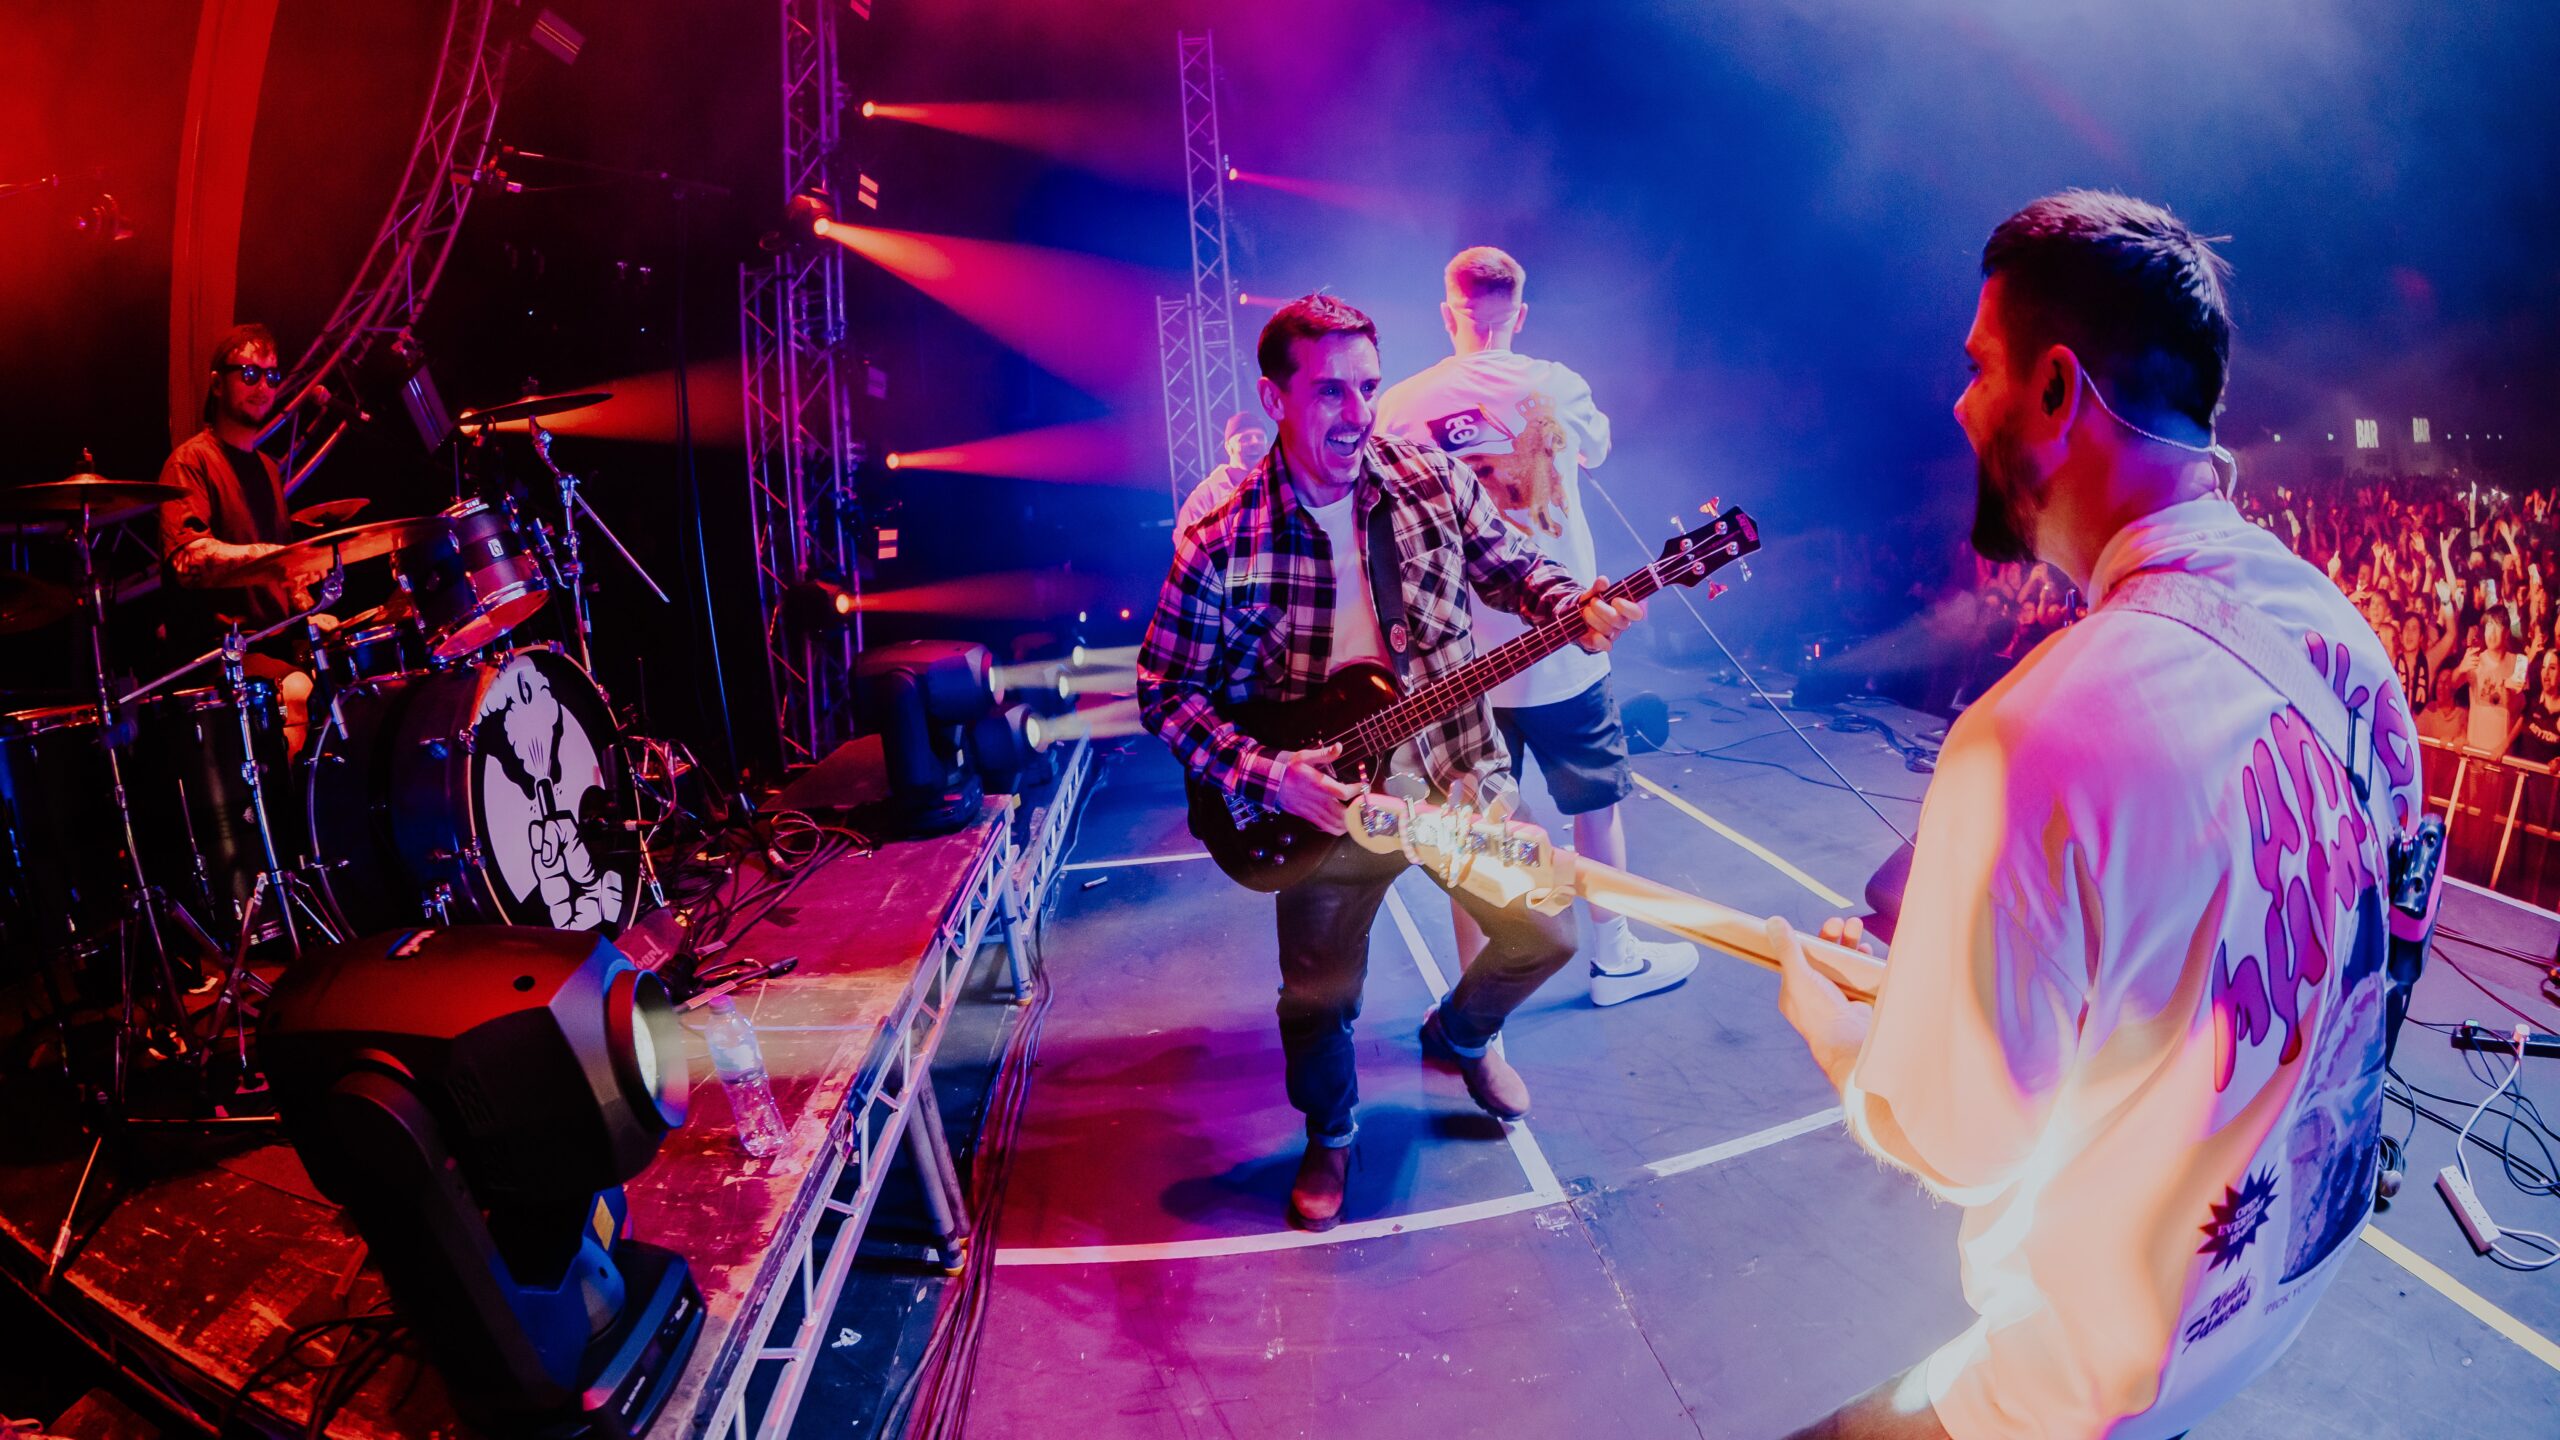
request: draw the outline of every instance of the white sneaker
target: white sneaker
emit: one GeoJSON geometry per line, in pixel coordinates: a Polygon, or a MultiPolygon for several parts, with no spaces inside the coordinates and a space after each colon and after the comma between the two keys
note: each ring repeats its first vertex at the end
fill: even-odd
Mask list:
{"type": "Polygon", "coordinates": [[[1700,964],[1696,945],[1683,941],[1644,941],[1627,938],[1619,943],[1618,952],[1622,957],[1642,960],[1637,969],[1616,974],[1594,965],[1591,972],[1591,1000],[1596,1007],[1607,1007],[1680,985],[1700,964]]]}

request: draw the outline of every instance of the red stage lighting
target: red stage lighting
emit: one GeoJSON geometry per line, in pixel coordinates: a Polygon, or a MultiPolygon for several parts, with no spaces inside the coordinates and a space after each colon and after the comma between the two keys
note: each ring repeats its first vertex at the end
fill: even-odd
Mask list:
{"type": "Polygon", "coordinates": [[[900,470],[932,470],[1071,484],[1154,485],[1160,477],[1160,457],[1151,472],[1147,451],[1149,424],[1108,419],[1067,424],[929,449],[899,452],[886,458],[887,467],[900,470]]]}
{"type": "Polygon", "coordinates": [[[1079,168],[1149,188],[1161,184],[1161,139],[1154,114],[1139,106],[1051,101],[894,103],[870,101],[861,106],[865,118],[900,121],[1029,150],[1079,168]]]}
{"type": "Polygon", "coordinates": [[[1292,177],[1249,171],[1230,166],[1226,176],[1230,182],[1257,186],[1289,194],[1323,204],[1387,219],[1403,219],[1415,209],[1413,198],[1384,189],[1309,178],[1292,177]]]}
{"type": "MultiPolygon", "coordinates": [[[[582,387],[610,392],[612,398],[598,405],[544,418],[545,430],[585,438],[672,444],[679,432],[673,369],[607,379],[582,387]]],[[[742,400],[734,357],[698,362],[688,367],[686,399],[696,445],[732,447],[744,444],[742,400]]],[[[499,430],[521,432],[529,428],[526,421],[499,424],[499,430]]]]}
{"type": "Polygon", "coordinates": [[[1013,243],[876,228],[835,220],[826,223],[820,233],[890,271],[1043,367],[1086,390],[1099,395],[1154,393],[1157,363],[1151,346],[1153,297],[1171,282],[1153,271],[1083,253],[1013,243]]]}
{"type": "Polygon", "coordinates": [[[1093,606],[1104,596],[1106,578],[1051,569],[993,573],[955,578],[900,589],[867,591],[856,599],[856,609],[868,614],[909,614],[996,620],[1051,619],[1093,606]]]}

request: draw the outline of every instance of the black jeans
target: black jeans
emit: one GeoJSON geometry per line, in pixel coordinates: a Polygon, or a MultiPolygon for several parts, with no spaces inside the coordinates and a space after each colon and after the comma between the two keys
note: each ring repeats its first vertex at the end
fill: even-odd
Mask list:
{"type": "MultiPolygon", "coordinates": [[[[1275,897],[1281,982],[1277,1008],[1290,1102],[1306,1116],[1310,1137],[1345,1143],[1354,1131],[1357,1085],[1351,1029],[1360,1012],[1373,920],[1391,885],[1409,863],[1400,855],[1377,854],[1345,840],[1310,878],[1275,897]]],[[[1485,932],[1488,943],[1440,1007],[1442,1024],[1452,1043],[1470,1049],[1491,1039],[1508,1015],[1576,952],[1570,912],[1553,916],[1504,907],[1460,890],[1453,895],[1485,932]]]]}

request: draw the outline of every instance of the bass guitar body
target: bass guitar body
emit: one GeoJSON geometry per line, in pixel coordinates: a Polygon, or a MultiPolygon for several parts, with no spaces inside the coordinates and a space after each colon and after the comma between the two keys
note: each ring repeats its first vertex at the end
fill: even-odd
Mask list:
{"type": "MultiPolygon", "coordinates": [[[[1271,894],[1305,880],[1343,840],[1301,819],[1238,799],[1216,785],[1193,778],[1187,784],[1189,827],[1224,873],[1249,888],[1271,894]]],[[[1342,667],[1313,695],[1298,700],[1253,702],[1222,708],[1222,714],[1265,749],[1273,752],[1317,748],[1395,702],[1404,693],[1392,673],[1382,666],[1361,662],[1342,667]]],[[[1387,757],[1343,755],[1329,767],[1336,778],[1356,785],[1374,785],[1382,779],[1387,757]]]]}

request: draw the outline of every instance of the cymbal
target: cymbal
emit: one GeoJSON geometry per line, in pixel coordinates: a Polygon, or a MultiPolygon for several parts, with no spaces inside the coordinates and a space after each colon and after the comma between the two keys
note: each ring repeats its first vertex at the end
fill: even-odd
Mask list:
{"type": "Polygon", "coordinates": [[[65,617],[78,608],[77,596],[71,590],[33,576],[14,572],[0,572],[0,634],[16,634],[43,628],[65,617]]]}
{"type": "Polygon", "coordinates": [[[457,417],[456,424],[462,428],[535,418],[589,407],[611,399],[611,392],[594,391],[530,397],[466,412],[457,417]]]}
{"type": "Polygon", "coordinates": [[[278,583],[310,582],[329,572],[333,557],[349,565],[381,556],[440,536],[450,530],[451,520],[442,514],[405,519],[381,521],[337,530],[289,543],[280,549],[222,572],[215,583],[226,586],[278,583]]]}
{"type": "Polygon", "coordinates": [[[309,526],[317,529],[344,524],[369,503],[365,497],[350,497],[316,504],[292,512],[290,519],[292,524],[309,526]]]}
{"type": "Polygon", "coordinates": [[[0,513],[62,514],[82,511],[103,512],[129,509],[183,498],[187,492],[178,486],[142,481],[117,480],[83,472],[61,480],[0,489],[0,513]]]}

